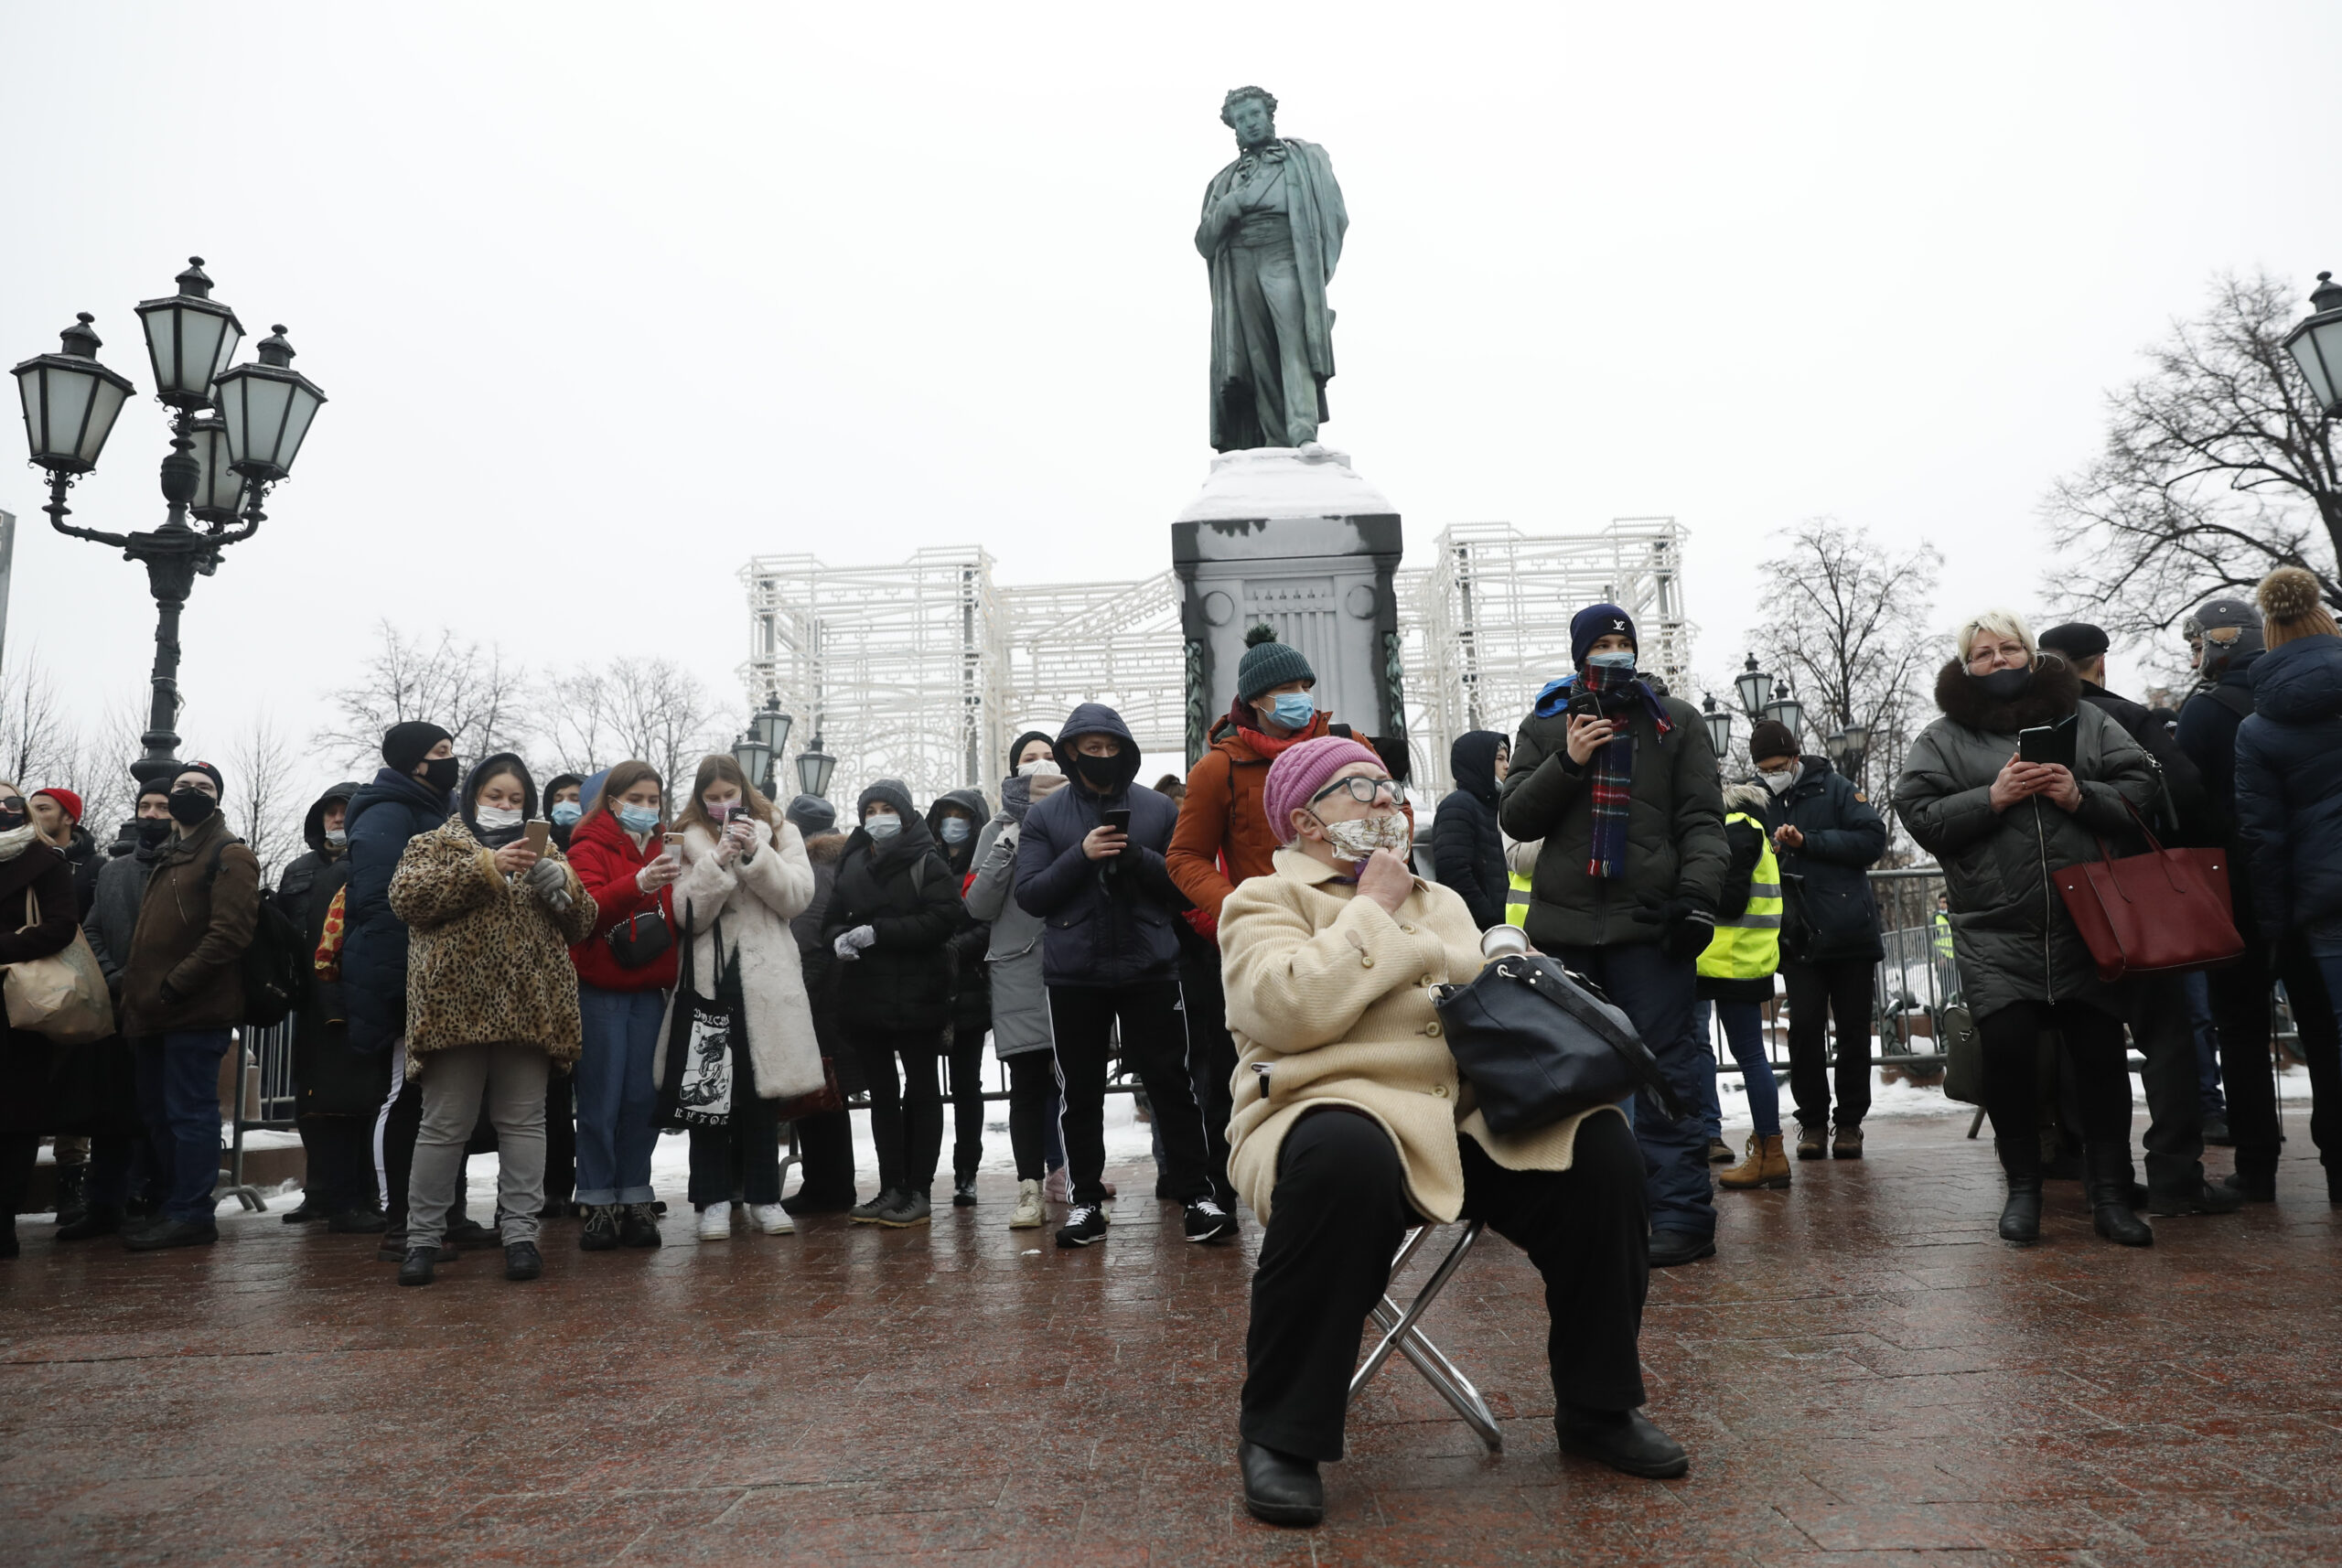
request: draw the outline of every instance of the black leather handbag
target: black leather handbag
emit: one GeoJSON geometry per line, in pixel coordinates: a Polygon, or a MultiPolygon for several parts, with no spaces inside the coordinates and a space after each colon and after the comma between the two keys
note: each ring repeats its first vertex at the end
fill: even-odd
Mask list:
{"type": "Polygon", "coordinates": [[[1688,1114],[1627,1015],[1585,980],[1546,955],[1517,953],[1491,962],[1469,983],[1435,986],[1432,994],[1446,1042],[1463,1076],[1472,1084],[1488,1128],[1499,1134],[1531,1131],[1646,1089],[1673,1122],[1688,1114]]]}
{"type": "Polygon", "coordinates": [[[674,945],[673,934],[662,909],[655,908],[631,916],[607,931],[606,940],[618,964],[624,969],[640,969],[656,961],[674,945]]]}

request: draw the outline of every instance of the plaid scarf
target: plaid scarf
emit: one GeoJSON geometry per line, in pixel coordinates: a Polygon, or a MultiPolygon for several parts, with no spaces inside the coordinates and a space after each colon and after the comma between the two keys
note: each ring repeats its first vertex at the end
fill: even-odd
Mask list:
{"type": "Polygon", "coordinates": [[[1631,728],[1631,711],[1638,699],[1653,718],[1661,742],[1672,727],[1660,703],[1631,670],[1590,664],[1584,678],[1604,717],[1612,717],[1619,725],[1613,738],[1593,755],[1591,769],[1593,824],[1588,875],[1617,880],[1625,876],[1635,743],[1631,728]]]}

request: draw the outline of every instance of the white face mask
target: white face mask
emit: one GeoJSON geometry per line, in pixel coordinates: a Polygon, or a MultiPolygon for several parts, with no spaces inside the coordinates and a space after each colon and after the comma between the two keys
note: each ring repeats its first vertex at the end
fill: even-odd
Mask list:
{"type": "Polygon", "coordinates": [[[869,836],[876,840],[889,839],[898,833],[903,827],[900,819],[891,814],[875,814],[865,820],[863,825],[869,836]]]}
{"type": "Polygon", "coordinates": [[[346,845],[348,835],[345,829],[327,829],[324,834],[328,843],[338,846],[346,845]]]}
{"type": "Polygon", "coordinates": [[[1043,776],[1062,777],[1062,770],[1054,760],[1047,758],[1038,758],[1022,765],[1018,770],[1019,776],[1030,778],[1043,776]]]}
{"type": "Polygon", "coordinates": [[[519,826],[525,820],[521,810],[482,805],[476,808],[475,818],[479,827],[491,832],[519,826]]]}
{"type": "Polygon", "coordinates": [[[1758,778],[1767,789],[1776,795],[1783,793],[1795,783],[1799,775],[1800,768],[1794,768],[1778,771],[1758,771],[1758,778]]]}
{"type": "Polygon", "coordinates": [[[1403,814],[1395,811],[1387,814],[1325,822],[1320,819],[1329,843],[1338,856],[1355,861],[1368,859],[1377,849],[1403,853],[1410,847],[1409,824],[1403,814]]]}

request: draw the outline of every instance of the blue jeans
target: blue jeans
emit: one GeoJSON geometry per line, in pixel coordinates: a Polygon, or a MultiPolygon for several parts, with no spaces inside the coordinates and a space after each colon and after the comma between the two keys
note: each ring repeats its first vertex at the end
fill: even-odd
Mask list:
{"type": "Polygon", "coordinates": [[[596,1206],[651,1202],[655,1196],[650,1181],[651,1156],[659,1133],[652,1122],[656,1094],[651,1068],[666,1005],[661,991],[617,992],[581,983],[578,990],[583,1028],[582,1054],[574,1072],[576,1099],[576,1204],[596,1206]]]}
{"type": "Polygon", "coordinates": [[[2227,1110],[2222,1089],[2217,1035],[2209,997],[2209,985],[2206,974],[2199,970],[2182,976],[2189,1010],[2196,1047],[2201,1112],[2205,1118],[2226,1120],[2227,1110]]]}
{"type": "Polygon", "coordinates": [[[1552,952],[1569,968],[1587,976],[1630,1017],[1678,1099],[1691,1112],[1681,1122],[1672,1122],[1648,1091],[1637,1095],[1633,1123],[1645,1160],[1651,1228],[1711,1237],[1716,1228],[1703,1109],[1714,1084],[1714,1058],[1693,1025],[1694,960],[1670,960],[1656,942],[1562,948],[1552,952]]]}
{"type": "Polygon", "coordinates": [[[231,1043],[229,1028],[174,1032],[134,1040],[136,1092],[156,1165],[164,1174],[164,1217],[171,1220],[209,1220],[220,1168],[221,1121],[218,1082],[220,1062],[231,1043]]]}
{"type": "Polygon", "coordinates": [[[1703,999],[1695,1003],[1695,1032],[1703,1042],[1709,1039],[1711,1007],[1721,1024],[1735,1061],[1742,1068],[1745,1089],[1756,1133],[1762,1136],[1780,1133],[1778,1087],[1772,1065],[1765,1050],[1760,1004],[1750,1002],[1710,1002],[1703,999]]]}

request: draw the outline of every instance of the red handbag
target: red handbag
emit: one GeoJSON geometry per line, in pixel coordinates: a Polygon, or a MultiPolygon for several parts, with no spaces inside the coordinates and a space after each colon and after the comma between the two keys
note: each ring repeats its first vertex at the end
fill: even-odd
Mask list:
{"type": "Polygon", "coordinates": [[[2182,972],[2217,965],[2240,957],[2246,947],[2234,918],[2224,849],[2164,848],[2136,811],[2125,803],[2150,847],[2149,853],[2116,859],[2101,837],[2101,861],[2060,868],[2052,875],[2064,904],[2094,958],[2100,980],[2111,983],[2130,974],[2182,972]]]}
{"type": "Polygon", "coordinates": [[[822,1058],[824,1078],[824,1087],[803,1095],[775,1101],[770,1112],[775,1122],[792,1122],[814,1115],[845,1109],[845,1102],[837,1082],[833,1058],[826,1055],[822,1058]]]}

